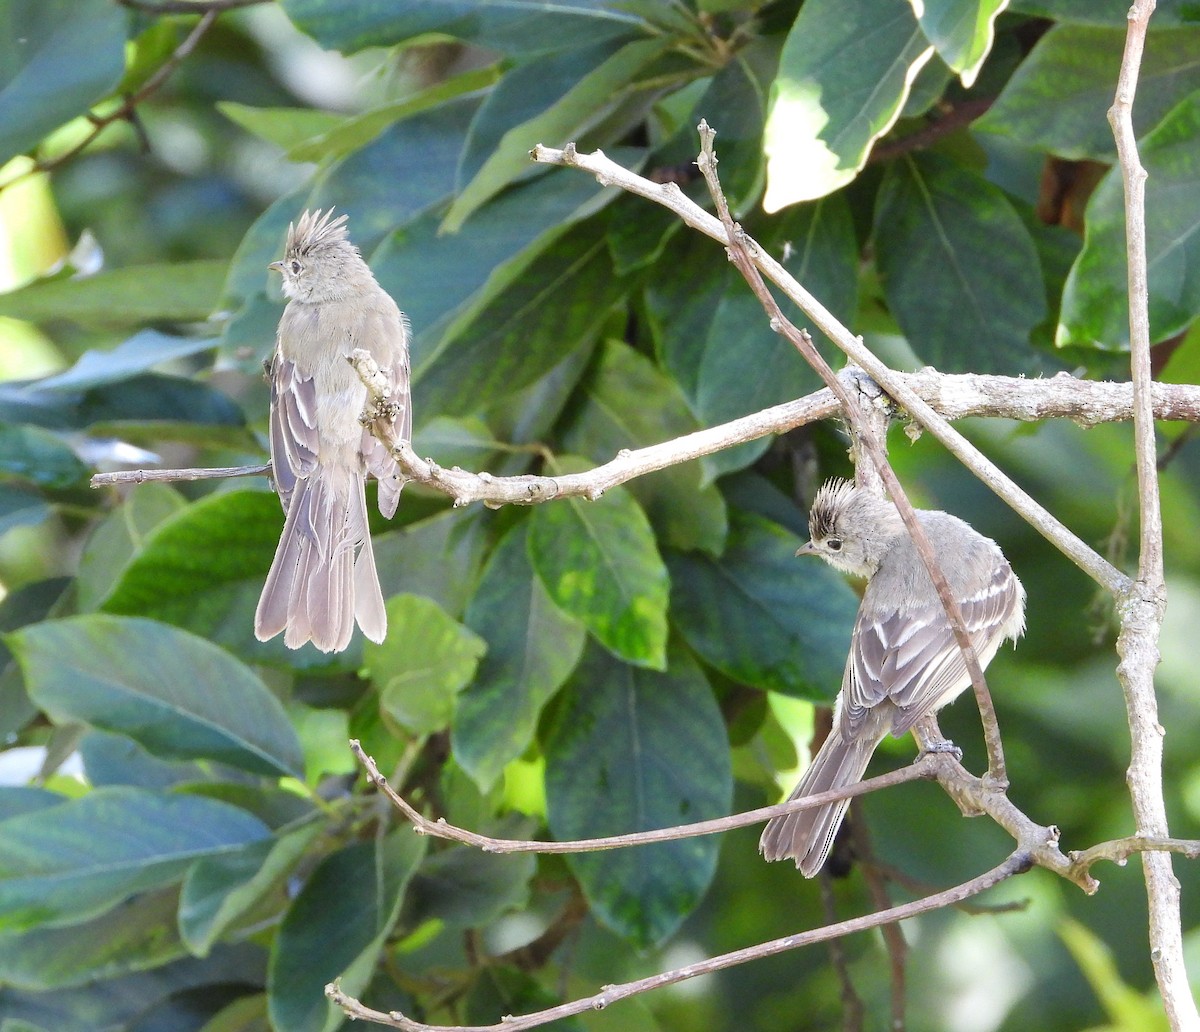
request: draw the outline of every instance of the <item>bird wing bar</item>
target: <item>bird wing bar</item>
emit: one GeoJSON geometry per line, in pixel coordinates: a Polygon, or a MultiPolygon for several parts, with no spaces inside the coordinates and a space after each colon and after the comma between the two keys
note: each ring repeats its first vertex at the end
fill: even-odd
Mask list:
{"type": "MultiPolygon", "coordinates": [[[[853,727],[862,721],[866,711],[888,699],[897,709],[892,721],[892,733],[897,736],[906,732],[921,718],[938,707],[948,694],[953,696],[966,687],[970,680],[965,662],[939,600],[879,619],[869,619],[861,610],[854,635],[855,646],[847,663],[843,714],[853,727]]],[[[1005,562],[995,569],[991,578],[978,592],[959,602],[962,618],[982,665],[986,665],[995,652],[1019,602],[1019,588],[1010,568],[1005,562]]]]}

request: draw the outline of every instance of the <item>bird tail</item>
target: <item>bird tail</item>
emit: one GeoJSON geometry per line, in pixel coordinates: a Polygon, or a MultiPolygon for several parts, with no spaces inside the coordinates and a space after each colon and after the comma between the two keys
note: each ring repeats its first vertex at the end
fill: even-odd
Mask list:
{"type": "MultiPolygon", "coordinates": [[[[758,846],[766,860],[794,859],[797,867],[805,877],[813,877],[823,865],[849,805],[848,798],[827,804],[793,812],[769,820],[758,846]]],[[[851,738],[844,737],[836,724],[791,795],[789,801],[848,786],[861,781],[873,752],[886,733],[886,728],[873,726],[878,721],[872,721],[871,725],[858,729],[859,733],[851,738]]]]}
{"type": "Polygon", "coordinates": [[[364,474],[325,466],[297,481],[290,500],[282,534],[258,604],[255,621],[256,638],[265,641],[284,631],[288,648],[298,648],[310,640],[322,652],[343,651],[349,643],[355,619],[370,640],[382,641],[386,633],[386,614],[374,562],[366,516],[364,474]]]}

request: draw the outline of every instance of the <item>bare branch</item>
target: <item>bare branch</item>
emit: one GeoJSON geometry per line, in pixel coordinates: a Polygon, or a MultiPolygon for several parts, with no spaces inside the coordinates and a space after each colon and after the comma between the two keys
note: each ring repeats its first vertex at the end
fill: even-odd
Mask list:
{"type": "MultiPolygon", "coordinates": [[[[493,506],[529,503],[572,494],[586,497],[654,471],[828,417],[839,411],[839,403],[827,388],[801,398],[668,442],[623,453],[611,462],[568,477],[496,477],[443,468],[391,443],[406,476],[448,495],[493,506]]],[[[943,374],[929,368],[910,374],[896,375],[947,419],[987,416],[1025,421],[1066,418],[1085,426],[1132,419],[1132,384],[1079,380],[1065,373],[1043,380],[972,374],[943,374]]],[[[99,473],[90,479],[93,488],[149,481],[180,481],[268,474],[269,464],[222,469],[136,470],[99,473]]],[[[1200,386],[1154,384],[1155,418],[1200,422],[1200,386]]],[[[881,395],[881,391],[862,371],[849,366],[838,375],[862,395],[881,395]]]]}
{"type": "MultiPolygon", "coordinates": [[[[1128,15],[1127,37],[1114,102],[1108,113],[1117,148],[1125,196],[1131,365],[1134,387],[1134,441],[1139,493],[1141,531],[1138,579],[1119,607],[1121,626],[1117,646],[1121,659],[1117,671],[1124,693],[1131,736],[1131,757],[1127,775],[1138,838],[1170,841],[1162,774],[1164,728],[1159,722],[1153,675],[1160,658],[1158,645],[1166,603],[1163,563],[1163,542],[1153,410],[1153,371],[1150,346],[1145,208],[1146,171],[1141,162],[1131,115],[1148,25],[1156,0],[1136,0],[1128,15]]],[[[1168,852],[1156,850],[1141,854],[1148,901],[1150,953],[1168,1021],[1173,1029],[1200,1030],[1200,1012],[1192,995],[1183,954],[1180,887],[1168,852]]]]}
{"type": "MultiPolygon", "coordinates": [[[[1114,595],[1123,595],[1131,580],[1078,537],[973,446],[911,388],[905,378],[889,368],[794,279],[780,263],[747,236],[746,243],[759,270],[805,312],[812,322],[959,460],[1074,563],[1114,595]]],[[[560,150],[539,145],[530,153],[536,162],[580,168],[592,174],[602,186],[614,185],[667,207],[685,223],[725,245],[727,238],[722,222],[690,200],[673,184],[655,184],[629,171],[607,158],[601,151],[580,155],[572,143],[560,150]]]]}
{"type": "Polygon", "coordinates": [[[326,996],[350,1017],[412,1032],[518,1032],[593,1010],[601,1010],[615,1002],[699,976],[909,918],[954,904],[983,892],[1030,868],[1030,858],[1018,851],[994,868],[964,883],[936,894],[882,911],[769,941],[624,984],[606,986],[597,994],[554,1007],[524,1015],[504,1017],[499,1023],[483,1026],[438,1026],[415,1021],[396,1011],[387,1013],[368,1008],[342,991],[337,981],[325,987],[326,996]]]}

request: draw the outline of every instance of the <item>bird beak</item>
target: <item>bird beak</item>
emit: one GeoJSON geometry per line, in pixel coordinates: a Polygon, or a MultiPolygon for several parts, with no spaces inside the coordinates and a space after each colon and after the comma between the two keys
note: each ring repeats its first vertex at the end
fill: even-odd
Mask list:
{"type": "Polygon", "coordinates": [[[282,273],[284,265],[283,260],[270,262],[267,267],[267,268],[274,271],[282,273]]]}
{"type": "Polygon", "coordinates": [[[814,546],[811,541],[809,541],[796,550],[795,555],[797,557],[817,554],[817,550],[814,546]]]}

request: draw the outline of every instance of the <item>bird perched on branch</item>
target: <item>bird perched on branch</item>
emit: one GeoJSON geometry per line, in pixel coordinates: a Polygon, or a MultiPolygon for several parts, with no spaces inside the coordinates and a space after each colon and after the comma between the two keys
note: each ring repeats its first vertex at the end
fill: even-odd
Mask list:
{"type": "Polygon", "coordinates": [[[349,645],[355,620],[368,638],[379,643],[386,636],[386,615],[368,530],[365,483],[368,472],[379,480],[378,508],[388,519],[394,514],[404,479],[389,451],[362,421],[369,393],[349,360],[354,349],[366,349],[390,379],[391,391],[386,410],[367,413],[368,421],[388,427],[396,440],[411,440],[408,321],[347,237],[346,214],[334,218],[333,210],[305,212],[288,230],[284,258],[268,266],[282,274],[282,291],[289,300],[280,322],[271,366],[270,444],[274,485],[286,514],[284,529],[256,611],[255,635],[264,642],[283,631],[286,646],[297,649],[310,639],[322,652],[341,651],[349,645]]]}
{"type": "MultiPolygon", "coordinates": [[[[859,783],[877,745],[888,734],[900,736],[958,696],[971,683],[967,666],[933,583],[894,504],[847,481],[830,480],[816,493],[809,515],[810,539],[796,555],[817,555],[837,569],[869,579],[852,632],[850,651],[835,707],[832,730],[791,796],[792,800],[859,783]]],[[[988,666],[1004,639],[1016,639],[1024,630],[1025,591],[998,546],[956,517],[943,511],[916,511],[958,606],[981,668],[988,666]]],[[[849,804],[846,799],[772,818],[760,839],[760,850],[768,861],[791,858],[806,877],[813,877],[824,863],[849,804]]]]}

